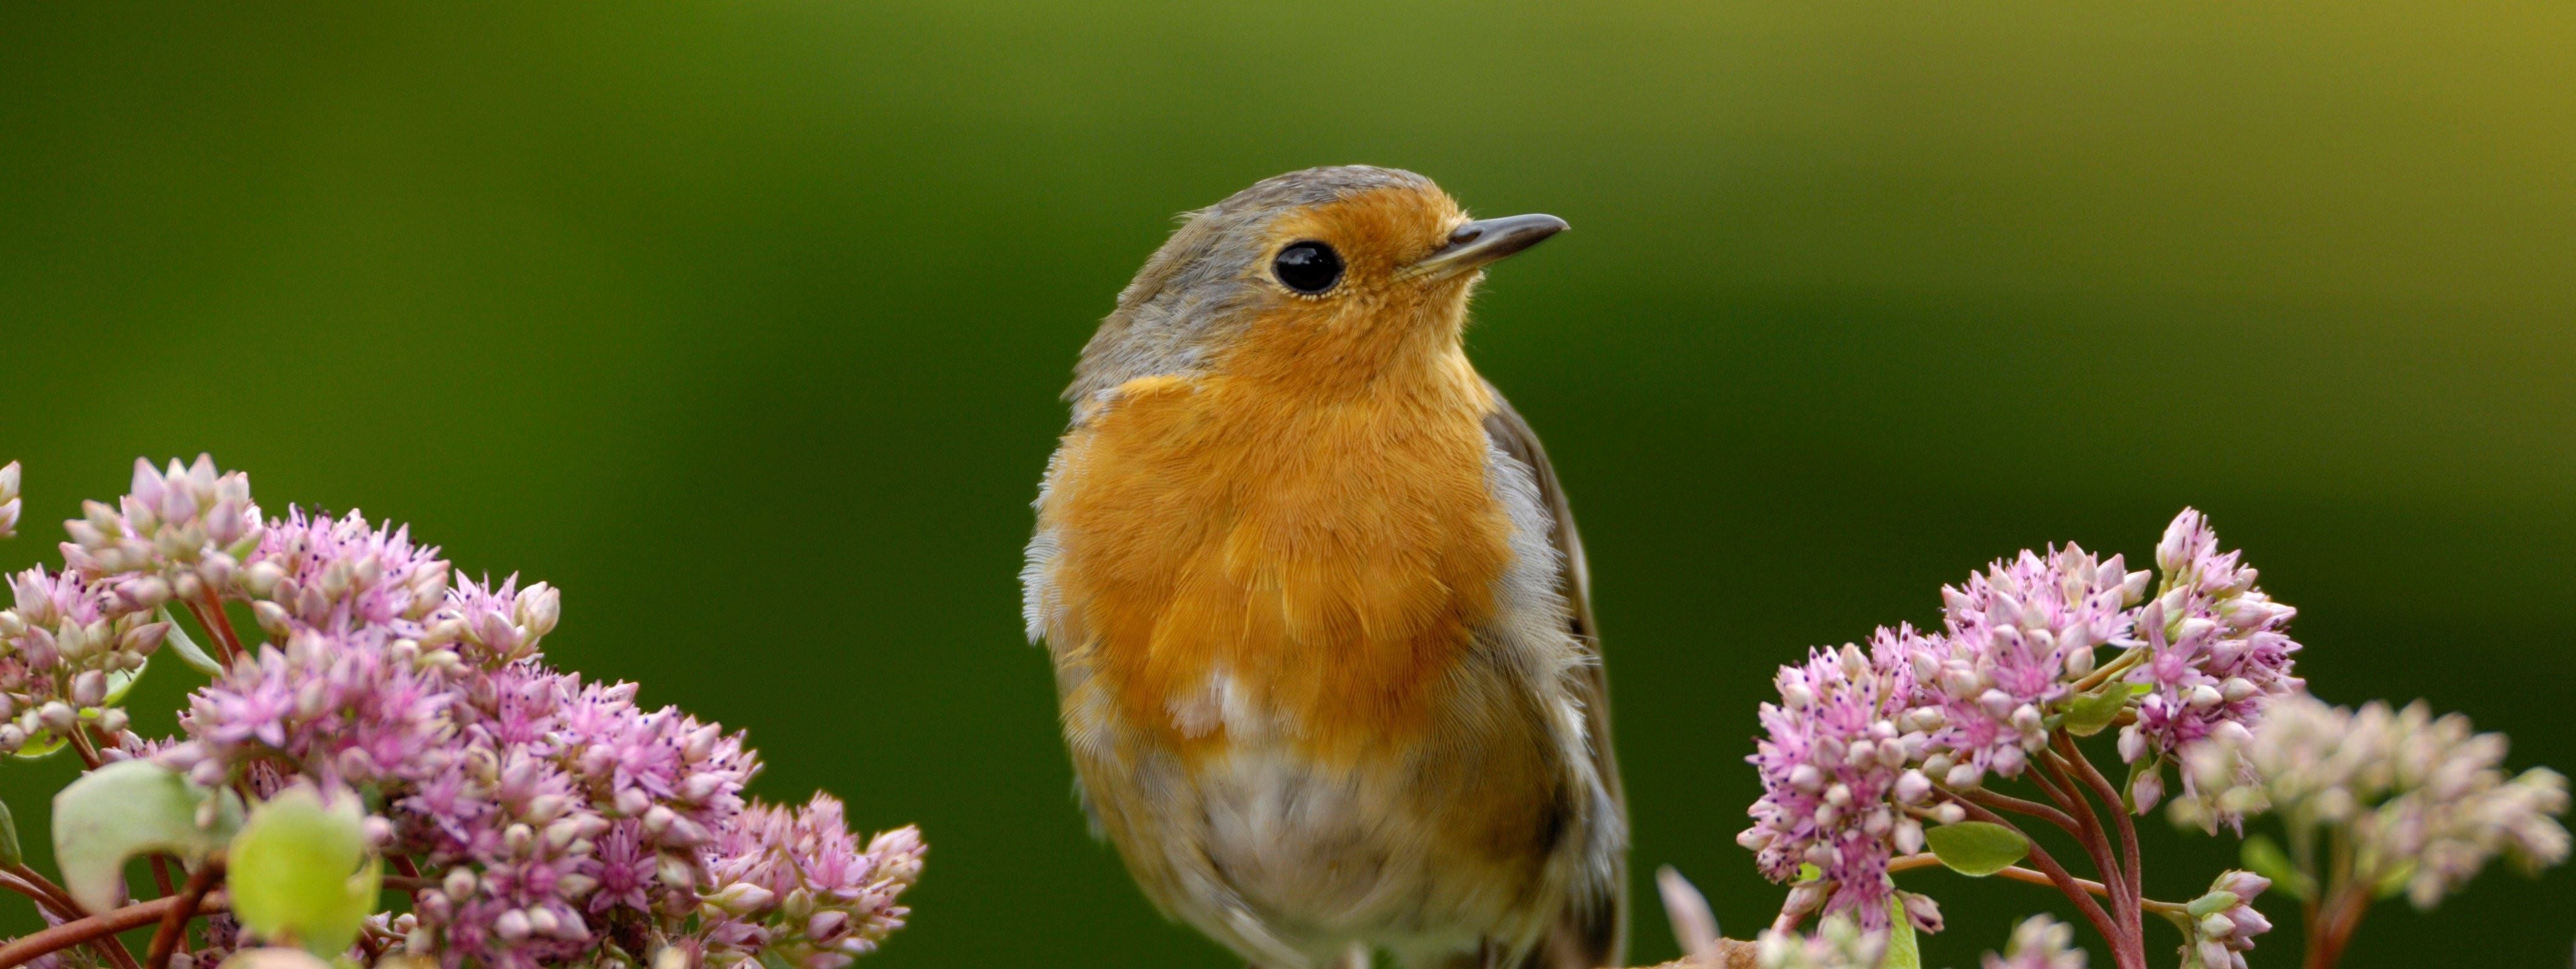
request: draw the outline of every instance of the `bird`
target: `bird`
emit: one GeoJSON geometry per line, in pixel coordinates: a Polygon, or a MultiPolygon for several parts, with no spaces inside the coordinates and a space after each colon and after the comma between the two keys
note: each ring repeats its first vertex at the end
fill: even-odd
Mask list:
{"type": "Polygon", "coordinates": [[[1530,425],[1468,361],[1462,339],[1471,296],[1490,266],[1568,228],[1550,214],[1475,220],[1427,177],[1394,168],[1333,165],[1274,176],[1191,213],[1146,262],[1081,352],[1067,391],[1071,420],[1045,470],[1022,576],[1027,631],[1050,655],[1079,802],[1154,905],[1262,969],[1369,966],[1379,953],[1408,968],[1587,969],[1621,964],[1625,931],[1627,826],[1584,554],[1556,474],[1530,425]]]}

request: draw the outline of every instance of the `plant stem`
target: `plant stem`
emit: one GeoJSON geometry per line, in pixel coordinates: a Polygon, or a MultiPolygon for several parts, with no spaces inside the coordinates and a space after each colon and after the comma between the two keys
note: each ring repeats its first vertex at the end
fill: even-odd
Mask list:
{"type": "Polygon", "coordinates": [[[216,883],[223,877],[224,863],[217,859],[208,859],[191,872],[187,883],[162,919],[147,949],[145,965],[148,969],[167,969],[172,955],[186,940],[186,927],[216,883]]]}
{"type": "Polygon", "coordinates": [[[2101,666],[2072,685],[2072,689],[2077,693],[2088,692],[2139,663],[2148,655],[2149,650],[2142,646],[2126,651],[2109,663],[2101,666]]]}
{"type": "Polygon", "coordinates": [[[102,761],[97,750],[90,742],[82,725],[76,725],[66,732],[66,738],[85,765],[84,770],[94,770],[101,766],[102,761]]]}
{"type": "Polygon", "coordinates": [[[1964,792],[1950,792],[1956,798],[1999,810],[2023,814],[2046,820],[2073,835],[2081,837],[2081,828],[2072,817],[2054,807],[2009,796],[1985,789],[1975,789],[1964,792]]]}
{"type": "MultiPolygon", "coordinates": [[[[2125,870],[2121,875],[2127,883],[2130,897],[2134,902],[2143,903],[2143,861],[2133,815],[2119,791],[2081,752],[2070,737],[2060,733],[2056,741],[2063,756],[2074,763],[2080,777],[2089,785],[2118,825],[2125,870]]],[[[2105,878],[2113,874],[2105,871],[2105,878]]]]}
{"type": "Polygon", "coordinates": [[[88,913],[60,886],[48,879],[39,872],[21,863],[6,867],[5,872],[23,884],[10,886],[48,903],[65,919],[77,919],[88,913]]]}
{"type": "MultiPolygon", "coordinates": [[[[66,922],[29,935],[0,946],[0,969],[13,969],[33,958],[71,946],[105,939],[108,948],[123,955],[122,947],[114,943],[113,934],[157,922],[179,902],[178,898],[165,898],[130,905],[104,913],[66,922]]],[[[196,907],[200,913],[228,911],[228,899],[219,892],[204,897],[196,907]]],[[[121,964],[132,965],[129,954],[121,964]]]]}
{"type": "Polygon", "coordinates": [[[221,654],[219,659],[229,667],[238,657],[247,651],[231,623],[220,598],[213,590],[207,589],[201,602],[188,602],[188,609],[206,630],[221,654]]]}
{"type": "MultiPolygon", "coordinates": [[[[2069,898],[2107,941],[2111,942],[2118,969],[2146,969],[2143,957],[2132,952],[2136,947],[2126,943],[2126,935],[2091,895],[2081,882],[2070,874],[2037,841],[2029,841],[2030,857],[2033,863],[2063,895],[2069,898]]],[[[2010,822],[1979,804],[1952,794],[1953,798],[1974,819],[2011,827],[2010,822]]]]}
{"type": "Polygon", "coordinates": [[[2128,893],[2123,871],[2097,813],[2065,772],[2065,768],[2051,756],[2043,755],[2031,776],[2083,824],[2084,829],[2078,838],[2103,879],[2110,884],[2111,914],[2132,940],[2141,940],[2143,932],[2137,910],[2128,893]],[[2053,774],[2055,783],[2048,783],[2053,774]]]}
{"type": "Polygon", "coordinates": [[[170,874],[167,862],[167,856],[156,854],[149,858],[149,864],[159,896],[165,897],[174,894],[174,884],[170,874]]]}
{"type": "Polygon", "coordinates": [[[2303,964],[2307,969],[2330,969],[2336,965],[2367,910],[2370,900],[2368,891],[2354,891],[2354,886],[2344,885],[2332,892],[2322,912],[2316,912],[2312,905],[2307,928],[2306,952],[2303,964]]]}

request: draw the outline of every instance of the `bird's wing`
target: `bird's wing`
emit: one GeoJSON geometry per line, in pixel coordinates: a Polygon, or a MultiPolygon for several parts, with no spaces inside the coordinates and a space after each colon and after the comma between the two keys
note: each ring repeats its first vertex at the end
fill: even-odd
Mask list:
{"type": "MultiPolygon", "coordinates": [[[[1569,605],[1569,630],[1588,658],[1574,676],[1574,689],[1586,712],[1592,758],[1617,818],[1603,820],[1625,830],[1625,800],[1610,731],[1608,695],[1600,644],[1589,598],[1589,577],[1582,545],[1564,491],[1534,430],[1495,389],[1496,411],[1484,420],[1488,436],[1499,449],[1531,468],[1544,506],[1551,516],[1550,539],[1564,561],[1559,588],[1569,605]]],[[[1534,967],[1619,965],[1623,954],[1627,917],[1626,854],[1623,846],[1611,854],[1609,882],[1601,893],[1574,899],[1529,965],[1534,967]]]]}

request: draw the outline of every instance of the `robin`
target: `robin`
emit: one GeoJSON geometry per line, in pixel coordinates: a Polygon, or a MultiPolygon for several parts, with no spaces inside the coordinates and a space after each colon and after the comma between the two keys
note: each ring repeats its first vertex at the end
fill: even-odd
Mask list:
{"type": "Polygon", "coordinates": [[[1581,547],[1556,478],[1531,428],[1467,361],[1461,339],[1470,295],[1488,266],[1568,228],[1548,214],[1474,220],[1428,179],[1406,171],[1349,165],[1274,176],[1193,214],[1145,264],[1083,351],[1068,391],[1073,421],[1048,466],[1023,579],[1029,633],[1051,648],[1065,733],[1086,811],[1155,904],[1265,969],[1366,965],[1375,949],[1407,966],[1584,969],[1619,963],[1625,922],[1625,820],[1581,547]]]}

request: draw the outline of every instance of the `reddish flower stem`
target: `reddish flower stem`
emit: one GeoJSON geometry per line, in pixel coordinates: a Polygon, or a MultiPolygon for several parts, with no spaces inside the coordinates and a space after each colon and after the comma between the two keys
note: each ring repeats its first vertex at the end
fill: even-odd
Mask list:
{"type": "Polygon", "coordinates": [[[2035,763],[2031,777],[2052,799],[2076,818],[2084,829],[2078,838],[2097,870],[2112,889],[2110,895],[2112,915],[2134,935],[2138,934],[2137,920],[2131,910],[2119,859],[2114,856],[2108,835],[2091,803],[2082,796],[2075,783],[2053,759],[2044,756],[2035,763]]]}
{"type": "MultiPolygon", "coordinates": [[[[2077,908],[2105,939],[2111,943],[2118,969],[2146,969],[2144,959],[2133,954],[2125,932],[2093,898],[2080,881],[2074,877],[2035,841],[2029,841],[2030,859],[2060,892],[2076,904],[2077,908]]],[[[2011,827],[2010,822],[1979,804],[1954,794],[1953,799],[1974,819],[2011,827]]]]}
{"type": "MultiPolygon", "coordinates": [[[[2117,823],[2121,838],[2121,851],[2125,861],[2125,870],[2119,874],[2127,881],[2130,898],[2143,902],[2143,861],[2133,814],[2118,789],[2088,759],[2083,757],[2071,738],[2061,734],[2057,741],[2062,755],[2076,766],[2078,774],[2104,803],[2106,809],[2117,823]]],[[[2114,873],[2104,872],[2106,878],[2112,877],[2114,873]]]]}
{"type": "Polygon", "coordinates": [[[2043,819],[2080,838],[2082,829],[2072,817],[2054,807],[2005,795],[1986,789],[1978,789],[1964,792],[1953,792],[1953,796],[2001,811],[2009,811],[2043,819]]]}
{"type": "Polygon", "coordinates": [[[189,602],[188,608],[206,630],[221,654],[219,658],[227,667],[247,650],[231,623],[220,598],[212,589],[205,592],[202,602],[189,602]]]}
{"type": "MultiPolygon", "coordinates": [[[[2009,866],[1995,873],[1994,877],[2045,887],[2056,887],[2056,883],[2047,875],[2038,871],[2018,866],[2009,866]]],[[[1937,856],[1928,852],[1896,857],[1890,861],[1889,871],[1893,873],[1917,869],[1943,866],[1937,856]]],[[[2108,897],[2111,888],[2100,882],[2077,878],[2074,883],[2092,895],[2108,897]]]]}
{"type": "Polygon", "coordinates": [[[80,918],[88,913],[63,888],[33,869],[23,864],[6,867],[6,873],[18,883],[8,886],[27,894],[54,909],[59,916],[67,920],[80,918]]]}
{"type": "Polygon", "coordinates": [[[159,896],[165,897],[174,894],[174,884],[169,871],[166,856],[157,854],[150,857],[149,864],[159,896]]]}
{"type": "Polygon", "coordinates": [[[224,864],[221,860],[209,859],[192,872],[185,886],[176,897],[173,905],[164,916],[147,949],[145,965],[148,969],[167,969],[172,954],[186,944],[186,925],[197,913],[205,898],[223,876],[224,864]]]}
{"type": "MultiPolygon", "coordinates": [[[[104,913],[67,922],[29,935],[0,946],[0,969],[13,969],[38,956],[79,944],[104,941],[103,949],[122,956],[121,965],[133,966],[132,959],[112,937],[117,933],[155,923],[180,902],[178,898],[165,898],[130,905],[104,913]]],[[[228,910],[228,899],[219,892],[204,897],[196,907],[201,914],[228,910]]]]}

